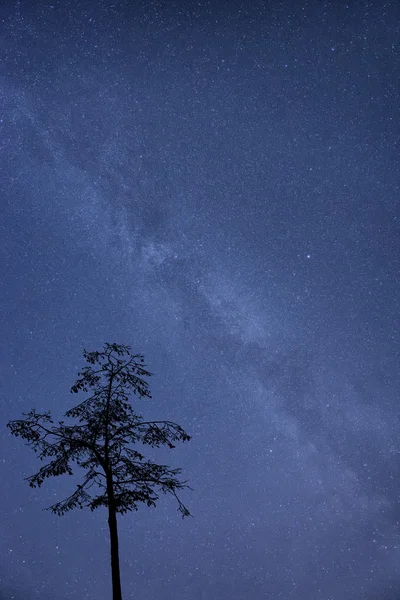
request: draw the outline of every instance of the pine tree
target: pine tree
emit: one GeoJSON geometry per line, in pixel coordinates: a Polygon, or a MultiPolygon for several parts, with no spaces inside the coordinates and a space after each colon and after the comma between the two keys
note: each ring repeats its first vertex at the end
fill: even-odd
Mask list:
{"type": "Polygon", "coordinates": [[[61,420],[56,426],[49,411],[39,415],[34,409],[27,413],[23,413],[24,419],[11,421],[7,424],[12,434],[26,440],[41,460],[52,459],[35,474],[26,478],[32,488],[40,487],[47,478],[64,474],[73,474],[73,463],[86,470],[83,481],[68,498],[47,508],[57,515],[62,515],[75,508],[89,507],[92,511],[101,506],[107,507],[110,541],[113,600],[122,600],[119,560],[117,514],[139,509],[139,505],[155,506],[161,493],[174,495],[182,517],[189,516],[189,512],[178,496],[178,491],[189,486],[180,479],[181,470],[147,460],[142,453],[144,446],[175,448],[175,442],[190,440],[190,436],[176,423],[169,421],[145,421],[131,406],[132,395],[151,398],[146,377],[152,375],[145,368],[143,356],[139,354],[132,354],[130,346],[105,343],[103,351],[83,352],[87,364],[78,375],[78,379],[71,389],[72,393],[86,392],[90,394],[85,400],[65,413],[65,417],[75,419],[78,423],[70,425],[61,420]],[[94,497],[92,491],[93,487],[100,493],[94,497]]]}

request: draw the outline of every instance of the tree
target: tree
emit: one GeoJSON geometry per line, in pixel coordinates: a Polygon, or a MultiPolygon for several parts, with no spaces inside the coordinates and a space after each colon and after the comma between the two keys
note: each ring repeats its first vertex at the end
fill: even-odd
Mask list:
{"type": "Polygon", "coordinates": [[[32,488],[40,487],[47,478],[64,474],[73,475],[72,462],[86,470],[84,480],[68,498],[45,509],[61,515],[77,507],[89,507],[92,511],[101,506],[107,507],[110,541],[113,600],[122,600],[119,561],[117,515],[138,509],[140,502],[154,507],[161,493],[172,494],[178,502],[178,509],[183,517],[191,515],[179,497],[177,491],[190,486],[179,478],[181,470],[147,460],[140,450],[145,446],[174,448],[177,441],[187,441],[191,438],[179,425],[170,421],[144,421],[142,416],[134,412],[130,402],[132,394],[151,399],[147,381],[143,378],[152,375],[145,368],[143,356],[139,354],[132,354],[130,346],[105,343],[103,351],[83,352],[87,364],[78,375],[78,379],[71,389],[71,393],[86,392],[91,394],[85,400],[65,413],[65,417],[75,419],[78,423],[70,425],[61,420],[56,427],[49,411],[39,415],[34,409],[27,413],[23,413],[24,419],[10,421],[7,425],[15,436],[25,439],[41,460],[52,459],[35,474],[26,478],[32,488]],[[89,492],[94,485],[101,492],[94,497],[89,492]]]}

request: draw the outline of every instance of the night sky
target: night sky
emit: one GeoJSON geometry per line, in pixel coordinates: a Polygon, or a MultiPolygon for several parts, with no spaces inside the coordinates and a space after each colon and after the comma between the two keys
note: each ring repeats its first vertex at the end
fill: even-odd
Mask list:
{"type": "Polygon", "coordinates": [[[100,350],[105,342],[125,343],[146,356],[153,399],[137,401],[136,409],[147,417],[176,420],[193,436],[192,441],[164,454],[168,465],[181,467],[192,488],[181,495],[194,517],[181,521],[174,498],[162,497],[157,509],[142,508],[119,519],[122,585],[125,600],[398,600],[400,596],[399,423],[400,141],[400,1],[262,1],[8,0],[0,8],[1,392],[0,600],[109,600],[111,596],[107,511],[74,511],[60,518],[42,509],[72,493],[75,479],[66,476],[49,480],[40,490],[32,490],[23,479],[41,467],[33,452],[4,427],[30,409],[51,410],[57,420],[79,400],[68,392],[83,364],[82,349],[100,350]]]}

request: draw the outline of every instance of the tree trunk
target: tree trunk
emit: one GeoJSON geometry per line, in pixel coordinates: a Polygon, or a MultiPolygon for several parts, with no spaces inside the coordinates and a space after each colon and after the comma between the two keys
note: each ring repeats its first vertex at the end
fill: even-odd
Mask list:
{"type": "Polygon", "coordinates": [[[109,410],[114,374],[112,368],[109,382],[109,386],[107,396],[105,415],[105,422],[106,426],[105,437],[105,470],[107,486],[108,514],[108,520],[110,535],[111,565],[113,600],[122,600],[119,559],[119,549],[118,536],[117,521],[114,497],[114,489],[113,482],[112,467],[109,461],[109,410]]]}
{"type": "Polygon", "coordinates": [[[114,507],[110,503],[109,508],[109,514],[108,521],[110,533],[111,564],[113,600],[122,600],[121,582],[120,577],[119,554],[118,534],[116,512],[114,507]]]}

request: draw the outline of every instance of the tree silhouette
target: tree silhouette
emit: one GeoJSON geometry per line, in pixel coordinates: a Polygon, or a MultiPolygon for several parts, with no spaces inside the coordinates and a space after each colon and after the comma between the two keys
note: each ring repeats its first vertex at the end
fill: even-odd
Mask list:
{"type": "Polygon", "coordinates": [[[178,496],[177,491],[190,486],[179,478],[181,470],[147,460],[139,450],[144,446],[159,447],[165,445],[172,449],[176,441],[187,441],[191,438],[179,425],[170,421],[144,421],[141,415],[134,412],[130,402],[132,394],[151,399],[147,381],[143,378],[152,375],[145,368],[143,356],[139,354],[132,354],[130,346],[105,343],[103,351],[83,352],[87,364],[78,375],[78,379],[71,389],[71,393],[86,392],[91,394],[85,400],[65,413],[65,417],[77,420],[77,424],[69,425],[62,421],[56,426],[49,412],[39,414],[33,409],[27,413],[23,413],[24,419],[9,421],[8,426],[12,434],[25,440],[39,456],[40,460],[51,458],[50,462],[44,466],[35,474],[26,478],[32,488],[40,487],[46,478],[67,473],[72,475],[72,462],[86,470],[84,480],[68,498],[45,509],[61,515],[77,507],[89,507],[92,511],[101,506],[107,507],[110,541],[113,600],[122,600],[119,562],[117,514],[137,510],[140,503],[155,506],[161,492],[175,496],[182,517],[189,516],[189,512],[178,496]],[[89,492],[94,485],[101,492],[95,497],[89,492]]]}

